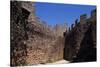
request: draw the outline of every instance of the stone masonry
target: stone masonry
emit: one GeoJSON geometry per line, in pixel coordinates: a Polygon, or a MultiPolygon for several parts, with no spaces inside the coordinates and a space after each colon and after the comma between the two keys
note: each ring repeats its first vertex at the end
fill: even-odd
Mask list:
{"type": "Polygon", "coordinates": [[[72,24],[71,28],[72,29],[67,32],[65,32],[65,43],[64,54],[64,58],[67,60],[75,62],[78,61],[76,62],[87,61],[96,61],[96,10],[93,10],[91,13],[91,17],[89,18],[87,18],[86,14],[84,14],[80,16],[80,20],[79,22],[76,20],[74,25],[72,24]]]}
{"type": "Polygon", "coordinates": [[[72,62],[76,62],[91,61],[96,61],[96,10],[91,11],[91,17],[89,18],[88,19],[86,14],[81,15],[80,17],[80,21],[78,22],[77,18],[74,25],[73,23],[71,26],[72,27],[68,30],[66,25],[57,25],[53,28],[49,27],[45,22],[35,15],[35,7],[34,2],[22,1],[10,1],[11,6],[10,4],[11,11],[10,16],[11,16],[10,21],[10,32],[11,48],[11,52],[10,54],[11,58],[10,65],[13,66],[31,65],[42,64],[51,63],[60,60],[64,59],[72,62]]]}
{"type": "Polygon", "coordinates": [[[11,24],[10,22],[11,26],[11,66],[15,66],[28,65],[39,64],[43,64],[52,62],[63,59],[64,40],[63,33],[61,36],[57,34],[54,30],[49,27],[40,20],[38,16],[37,18],[35,15],[35,8],[34,3],[25,1],[26,2],[22,1],[12,1],[10,2],[11,4],[11,24]]]}

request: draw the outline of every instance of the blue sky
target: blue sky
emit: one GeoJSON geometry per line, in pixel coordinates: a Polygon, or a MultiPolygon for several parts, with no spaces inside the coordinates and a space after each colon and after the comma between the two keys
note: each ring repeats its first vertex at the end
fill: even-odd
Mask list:
{"type": "Polygon", "coordinates": [[[48,25],[54,26],[56,24],[60,24],[67,23],[69,27],[73,22],[74,24],[75,19],[79,19],[80,15],[84,14],[88,14],[86,15],[90,16],[91,9],[92,10],[96,8],[96,6],[90,5],[78,5],[72,4],[74,5],[70,4],[64,4],[50,3],[36,2],[35,5],[36,9],[35,7],[36,13],[35,12],[36,16],[38,16],[41,20],[45,21],[48,25]]]}

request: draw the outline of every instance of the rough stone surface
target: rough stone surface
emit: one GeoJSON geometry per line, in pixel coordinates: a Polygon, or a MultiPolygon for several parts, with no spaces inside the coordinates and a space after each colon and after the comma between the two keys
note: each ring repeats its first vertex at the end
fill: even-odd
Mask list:
{"type": "MultiPolygon", "coordinates": [[[[42,21],[38,18],[40,17],[36,17],[34,13],[35,13],[35,7],[32,6],[34,3],[19,1],[12,1],[10,2],[11,4],[11,66],[29,65],[37,64],[41,64],[50,63],[58,60],[63,59],[63,53],[64,43],[64,39],[63,35],[59,33],[59,35],[56,34],[59,32],[57,32],[47,25],[42,21]]],[[[59,31],[58,29],[57,31],[59,31]]]]}
{"type": "MultiPolygon", "coordinates": [[[[53,63],[55,62],[63,59],[74,62],[89,61],[95,61],[96,59],[96,10],[95,10],[91,12],[91,16],[90,18],[86,18],[86,14],[81,15],[80,18],[80,22],[77,21],[79,20],[75,20],[75,24],[72,24],[70,29],[68,30],[67,31],[66,25],[57,25],[53,28],[48,25],[44,21],[40,20],[40,18],[35,16],[35,8],[34,3],[25,1],[11,1],[10,4],[11,2],[10,8],[11,6],[11,16],[10,20],[11,28],[10,27],[11,31],[11,66],[12,66],[31,65],[51,63],[53,63]]],[[[64,62],[66,63],[65,60],[64,62]]]]}
{"type": "Polygon", "coordinates": [[[91,16],[90,18],[86,18],[86,15],[82,15],[80,19],[80,23],[79,21],[77,24],[76,23],[74,27],[72,26],[71,30],[70,30],[67,32],[65,32],[65,43],[64,54],[64,58],[67,60],[75,62],[79,62],[90,61],[96,61],[96,10],[94,10],[91,12],[91,16]]]}

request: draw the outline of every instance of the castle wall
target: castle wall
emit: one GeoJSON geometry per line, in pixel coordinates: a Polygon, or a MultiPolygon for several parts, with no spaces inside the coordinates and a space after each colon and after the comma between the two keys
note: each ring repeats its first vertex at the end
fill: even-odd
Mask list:
{"type": "Polygon", "coordinates": [[[53,30],[44,24],[40,22],[34,14],[35,10],[34,12],[35,7],[32,6],[34,3],[19,1],[12,1],[10,2],[11,4],[11,66],[29,65],[38,64],[43,64],[53,62],[58,60],[63,59],[63,53],[64,43],[64,39],[63,37],[59,37],[56,33],[56,37],[53,31],[55,30],[53,30]]]}
{"type": "Polygon", "coordinates": [[[26,47],[27,47],[25,43],[24,45],[24,41],[28,39],[28,36],[26,32],[26,21],[24,20],[27,20],[27,16],[28,18],[30,11],[29,13],[26,9],[24,14],[23,12],[22,14],[22,10],[21,3],[16,1],[12,1],[10,2],[11,4],[11,20],[10,18],[11,24],[10,22],[11,26],[11,31],[10,29],[11,35],[11,66],[15,65],[13,66],[20,65],[25,65],[26,63],[25,59],[26,61],[27,52],[26,47]]]}
{"type": "MultiPolygon", "coordinates": [[[[85,14],[80,16],[80,22],[74,25],[76,26],[70,28],[72,29],[66,34],[65,39],[65,43],[64,54],[64,58],[67,60],[71,61],[75,60],[75,62],[77,57],[78,59],[76,60],[80,62],[83,60],[83,61],[87,60],[85,58],[78,58],[79,57],[83,57],[83,56],[87,58],[89,58],[89,57],[85,55],[86,54],[82,52],[87,51],[87,54],[89,54],[88,50],[90,49],[92,52],[91,48],[94,50],[92,54],[93,54],[93,58],[91,58],[91,61],[95,60],[93,59],[96,58],[95,53],[96,53],[95,50],[96,52],[95,48],[97,47],[93,48],[94,46],[92,45],[96,45],[96,21],[93,20],[96,20],[96,12],[95,11],[97,10],[93,11],[92,10],[91,17],[87,19],[85,14]],[[81,60],[79,59],[83,59],[81,60]]],[[[87,61],[89,61],[88,59],[87,61]]]]}

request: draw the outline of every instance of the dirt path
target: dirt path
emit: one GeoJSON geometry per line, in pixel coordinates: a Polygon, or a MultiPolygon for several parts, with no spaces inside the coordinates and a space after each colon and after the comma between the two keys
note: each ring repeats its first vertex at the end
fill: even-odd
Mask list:
{"type": "Polygon", "coordinates": [[[65,60],[60,60],[58,61],[57,61],[53,63],[46,63],[49,64],[66,64],[70,62],[65,60]]]}
{"type": "MultiPolygon", "coordinates": [[[[49,65],[60,64],[66,64],[70,63],[70,62],[63,59],[58,61],[57,61],[53,63],[48,63],[44,64],[45,65],[49,65]]],[[[43,64],[37,64],[39,65],[43,65],[43,64]]]]}
{"type": "Polygon", "coordinates": [[[54,64],[65,64],[70,62],[65,60],[62,60],[54,62],[54,64]]]}

